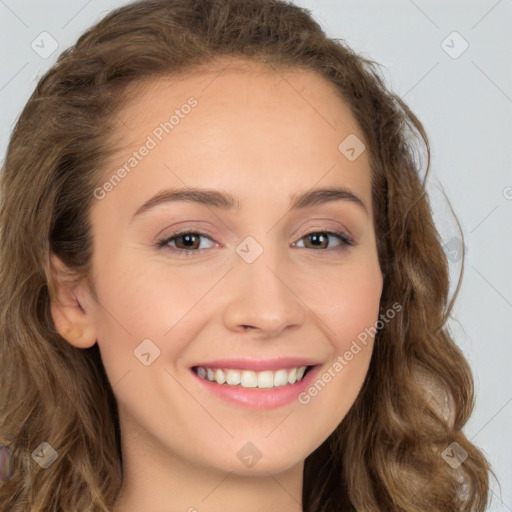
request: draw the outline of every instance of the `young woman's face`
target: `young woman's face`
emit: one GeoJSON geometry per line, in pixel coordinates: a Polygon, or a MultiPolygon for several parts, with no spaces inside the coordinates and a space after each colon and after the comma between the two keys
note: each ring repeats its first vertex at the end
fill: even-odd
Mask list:
{"type": "Polygon", "coordinates": [[[330,83],[310,71],[265,71],[261,66],[235,61],[221,73],[223,66],[182,78],[154,80],[117,115],[116,148],[109,158],[104,186],[95,191],[96,200],[91,213],[94,244],[93,274],[98,300],[82,296],[96,333],[103,361],[118,403],[125,456],[141,463],[150,457],[152,465],[179,461],[225,472],[262,475],[296,467],[328,437],[348,412],[360,390],[368,368],[373,345],[371,336],[354,351],[354,340],[377,322],[382,283],[372,219],[369,156],[362,146],[363,134],[330,83]],[[300,382],[294,384],[294,368],[314,366],[300,382]],[[233,384],[212,382],[195,373],[199,373],[227,378],[233,384]],[[191,187],[198,192],[172,201],[172,194],[191,187]],[[319,189],[346,189],[347,194],[336,193],[314,194],[319,189]]]}

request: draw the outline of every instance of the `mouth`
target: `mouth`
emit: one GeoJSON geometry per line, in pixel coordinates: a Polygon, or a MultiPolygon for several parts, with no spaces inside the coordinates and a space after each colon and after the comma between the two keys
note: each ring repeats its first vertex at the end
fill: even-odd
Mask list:
{"type": "Polygon", "coordinates": [[[255,410],[269,410],[293,404],[303,392],[311,386],[323,367],[323,363],[313,363],[309,360],[294,358],[283,358],[279,359],[262,361],[245,359],[212,361],[190,367],[191,372],[198,386],[198,393],[214,403],[221,402],[226,405],[255,410]]]}
{"type": "Polygon", "coordinates": [[[201,378],[220,385],[242,388],[253,388],[266,389],[290,386],[302,381],[305,377],[316,365],[304,365],[288,368],[281,368],[274,370],[268,370],[258,371],[249,369],[218,367],[195,366],[191,368],[193,372],[201,378]]]}

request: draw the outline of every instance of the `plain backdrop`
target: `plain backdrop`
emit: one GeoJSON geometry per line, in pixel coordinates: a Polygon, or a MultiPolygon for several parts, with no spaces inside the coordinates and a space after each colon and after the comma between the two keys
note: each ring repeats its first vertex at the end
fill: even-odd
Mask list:
{"type": "MultiPolygon", "coordinates": [[[[404,0],[295,0],[296,4],[309,8],[330,37],[341,38],[362,55],[380,63],[390,88],[399,94],[424,124],[432,149],[431,175],[428,186],[437,226],[442,236],[449,259],[453,291],[462,265],[460,235],[450,210],[450,203],[460,222],[464,234],[465,257],[463,282],[450,321],[451,332],[466,355],[474,371],[477,397],[474,414],[464,428],[466,435],[486,453],[498,477],[502,490],[493,482],[491,512],[512,511],[512,342],[509,328],[512,313],[512,0],[450,1],[404,0]]],[[[120,0],[0,0],[0,45],[1,51],[0,82],[0,141],[2,162],[13,125],[40,77],[56,60],[58,54],[72,44],[83,31],[112,9],[128,2],[120,0]]]]}

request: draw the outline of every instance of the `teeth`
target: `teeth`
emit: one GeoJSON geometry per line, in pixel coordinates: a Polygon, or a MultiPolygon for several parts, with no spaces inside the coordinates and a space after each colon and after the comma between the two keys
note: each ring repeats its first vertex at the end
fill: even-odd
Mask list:
{"type": "Polygon", "coordinates": [[[264,371],[259,373],[257,380],[259,389],[260,388],[269,388],[273,387],[274,383],[273,382],[273,372],[271,371],[264,371]]]}
{"type": "MultiPolygon", "coordinates": [[[[257,387],[257,376],[255,372],[245,370],[241,372],[241,380],[240,384],[242,387],[251,388],[257,387]]],[[[217,383],[219,383],[218,380],[217,383]]]]}
{"type": "Polygon", "coordinates": [[[268,370],[259,372],[249,370],[227,369],[217,369],[201,367],[196,367],[196,373],[201,377],[216,383],[247,388],[268,388],[284,386],[290,384],[301,381],[307,368],[305,365],[301,367],[289,369],[280,369],[276,371],[272,371],[268,370]]]}
{"type": "Polygon", "coordinates": [[[226,382],[225,374],[224,373],[222,369],[218,369],[216,370],[215,371],[215,381],[220,384],[222,384],[226,382]]]}
{"type": "Polygon", "coordinates": [[[241,377],[240,372],[236,371],[228,370],[227,373],[227,378],[226,380],[227,384],[232,385],[239,385],[241,382],[241,377]]]}
{"type": "Polygon", "coordinates": [[[296,382],[297,369],[295,367],[288,372],[288,376],[287,379],[289,384],[292,384],[296,382]]]}
{"type": "Polygon", "coordinates": [[[287,384],[287,371],[283,369],[279,370],[274,373],[274,386],[283,386],[287,384]]]}

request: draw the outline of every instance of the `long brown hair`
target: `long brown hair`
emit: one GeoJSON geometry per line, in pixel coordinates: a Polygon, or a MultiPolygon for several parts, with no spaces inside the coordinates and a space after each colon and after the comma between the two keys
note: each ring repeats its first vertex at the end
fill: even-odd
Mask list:
{"type": "Polygon", "coordinates": [[[448,304],[449,281],[448,264],[424,188],[430,162],[429,144],[422,124],[398,96],[388,91],[376,63],[355,53],[341,40],[328,38],[308,10],[280,0],[150,0],[136,2],[113,11],[82,35],[74,46],[60,55],[57,63],[41,78],[13,130],[1,176],[0,229],[0,355],[0,442],[13,448],[17,474],[0,487],[0,510],[15,512],[68,511],[110,511],[121,485],[122,463],[117,405],[96,345],[87,350],[76,349],[61,337],[53,324],[49,305],[56,292],[50,256],[56,254],[70,270],[70,279],[89,275],[93,248],[89,215],[94,199],[93,192],[104,180],[109,135],[115,131],[117,110],[127,102],[129,86],[156,77],[171,76],[197,69],[217,57],[235,56],[261,61],[278,71],[287,67],[313,70],[334,84],[360,125],[370,157],[375,228],[379,261],[385,279],[380,308],[385,311],[398,301],[403,312],[377,332],[368,374],[354,405],[332,435],[304,461],[303,509],[312,512],[347,510],[370,511],[484,511],[488,499],[490,466],[481,452],[461,432],[474,407],[473,377],[468,362],[447,331],[446,322],[460,285],[448,304]],[[30,455],[43,442],[47,442],[58,452],[58,462],[43,470],[30,455]],[[455,469],[441,455],[454,442],[467,453],[467,459],[455,469]],[[427,164],[423,180],[414,151],[426,148],[427,164]]]}

